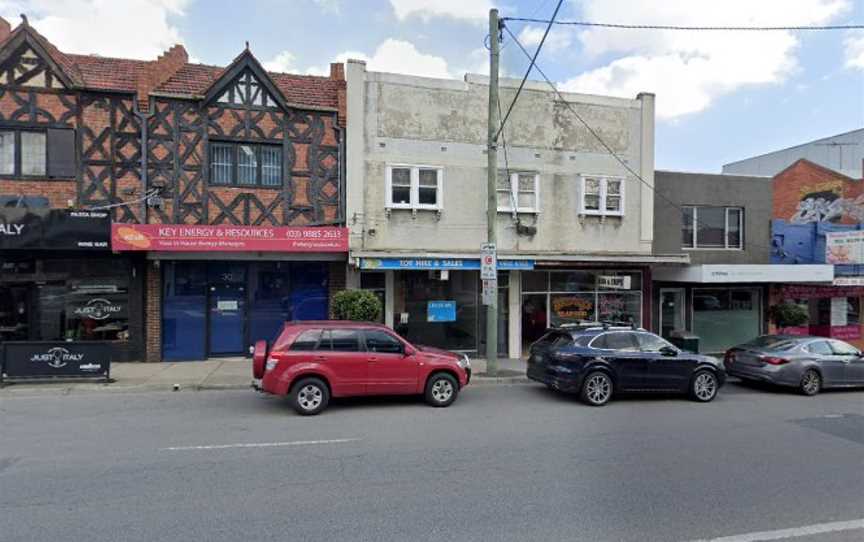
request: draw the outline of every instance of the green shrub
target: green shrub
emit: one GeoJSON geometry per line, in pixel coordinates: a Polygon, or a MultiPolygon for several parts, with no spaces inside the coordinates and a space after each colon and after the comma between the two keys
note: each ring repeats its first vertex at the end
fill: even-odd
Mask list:
{"type": "Polygon", "coordinates": [[[334,319],[340,320],[363,321],[376,321],[380,316],[383,309],[379,298],[372,292],[365,290],[345,290],[337,293],[333,298],[332,305],[332,314],[334,319]]]}
{"type": "Polygon", "coordinates": [[[809,322],[809,313],[803,306],[791,303],[785,302],[773,306],[769,308],[768,315],[771,321],[779,328],[802,326],[809,322]]]}

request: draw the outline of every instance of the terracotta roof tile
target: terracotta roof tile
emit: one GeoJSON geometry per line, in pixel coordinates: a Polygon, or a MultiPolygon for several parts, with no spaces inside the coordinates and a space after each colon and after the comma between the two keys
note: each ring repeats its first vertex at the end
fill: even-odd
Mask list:
{"type": "MultiPolygon", "coordinates": [[[[308,106],[338,110],[338,91],[344,88],[346,83],[325,77],[268,72],[274,83],[283,94],[289,104],[300,106],[308,106]]],[[[220,67],[198,64],[187,64],[179,70],[163,84],[156,89],[156,93],[183,95],[204,95],[210,86],[222,73],[225,69],[220,67]]]]}
{"type": "Polygon", "coordinates": [[[138,78],[143,75],[149,62],[139,60],[104,57],[89,55],[77,55],[69,54],[65,55],[77,66],[84,81],[84,87],[100,90],[111,90],[129,92],[135,92],[138,78]]]}
{"type": "MultiPolygon", "coordinates": [[[[76,86],[102,91],[138,92],[138,79],[147,76],[147,68],[154,62],[139,60],[63,53],[31,27],[20,25],[12,31],[7,41],[26,29],[40,43],[76,86]]],[[[339,111],[339,93],[345,90],[345,81],[324,77],[267,72],[290,105],[297,107],[318,108],[339,111]]],[[[225,71],[225,67],[187,63],[156,89],[153,93],[175,95],[179,97],[199,97],[205,95],[210,85],[225,71]]]]}

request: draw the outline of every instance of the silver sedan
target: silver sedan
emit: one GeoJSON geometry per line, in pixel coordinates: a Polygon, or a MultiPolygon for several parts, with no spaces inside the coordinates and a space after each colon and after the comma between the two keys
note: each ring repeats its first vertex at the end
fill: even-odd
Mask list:
{"type": "Polygon", "coordinates": [[[773,335],[766,335],[732,348],[725,353],[724,363],[727,373],[745,380],[767,382],[773,384],[798,388],[805,395],[815,395],[825,388],[864,386],[864,354],[853,346],[839,340],[821,337],[773,335]]]}

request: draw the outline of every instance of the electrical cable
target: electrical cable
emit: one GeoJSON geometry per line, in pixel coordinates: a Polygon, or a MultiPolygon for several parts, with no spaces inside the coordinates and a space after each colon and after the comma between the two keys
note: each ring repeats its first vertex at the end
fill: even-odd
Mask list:
{"type": "MultiPolygon", "coordinates": [[[[534,66],[562,103],[617,162],[640,182],[651,190],[654,194],[674,208],[683,213],[685,207],[679,204],[660,192],[652,185],[643,179],[640,174],[633,170],[627,162],[620,157],[576,110],[572,106],[564,97],[553,82],[548,78],[539,65],[535,61],[534,66]]],[[[508,33],[519,48],[528,58],[532,58],[530,54],[505,24],[504,30],[508,33]]],[[[741,243],[742,247],[749,246],[758,249],[765,249],[760,245],[748,244],[742,238],[741,243]]],[[[691,216],[691,222],[695,231],[700,224],[698,220],[691,216]]],[[[807,260],[811,263],[824,264],[825,262],[816,260],[812,258],[801,258],[807,260]]]]}
{"type": "Polygon", "coordinates": [[[102,205],[100,206],[90,207],[83,210],[97,211],[106,210],[133,204],[140,203],[146,200],[151,197],[157,196],[159,192],[159,189],[153,189],[140,198],[135,200],[122,201],[117,203],[102,205]]]}
{"type": "MultiPolygon", "coordinates": [[[[536,50],[529,66],[525,73],[504,118],[500,122],[499,127],[492,141],[493,145],[497,141],[511,113],[528,78],[539,54],[551,29],[553,23],[564,0],[558,0],[556,7],[536,50]]],[[[503,26],[499,24],[499,30],[503,26]]]]}
{"type": "Polygon", "coordinates": [[[847,30],[857,30],[864,29],[864,24],[837,25],[793,26],[689,26],[667,25],[645,25],[591,22],[585,21],[561,21],[549,20],[525,17],[504,17],[502,21],[510,21],[574,26],[619,29],[652,30],[695,31],[824,31],[847,30]]]}

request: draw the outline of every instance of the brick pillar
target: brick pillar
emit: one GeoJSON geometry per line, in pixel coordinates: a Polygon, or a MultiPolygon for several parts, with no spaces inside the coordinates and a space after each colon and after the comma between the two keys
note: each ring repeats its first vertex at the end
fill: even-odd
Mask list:
{"type": "Polygon", "coordinates": [[[145,361],[150,362],[162,362],[161,339],[161,269],[157,267],[158,261],[148,261],[146,268],[145,315],[145,361]]]}
{"type": "Polygon", "coordinates": [[[332,262],[329,265],[328,275],[329,273],[328,290],[328,312],[331,319],[333,317],[332,310],[332,301],[335,294],[346,289],[346,262],[332,262]]]}

